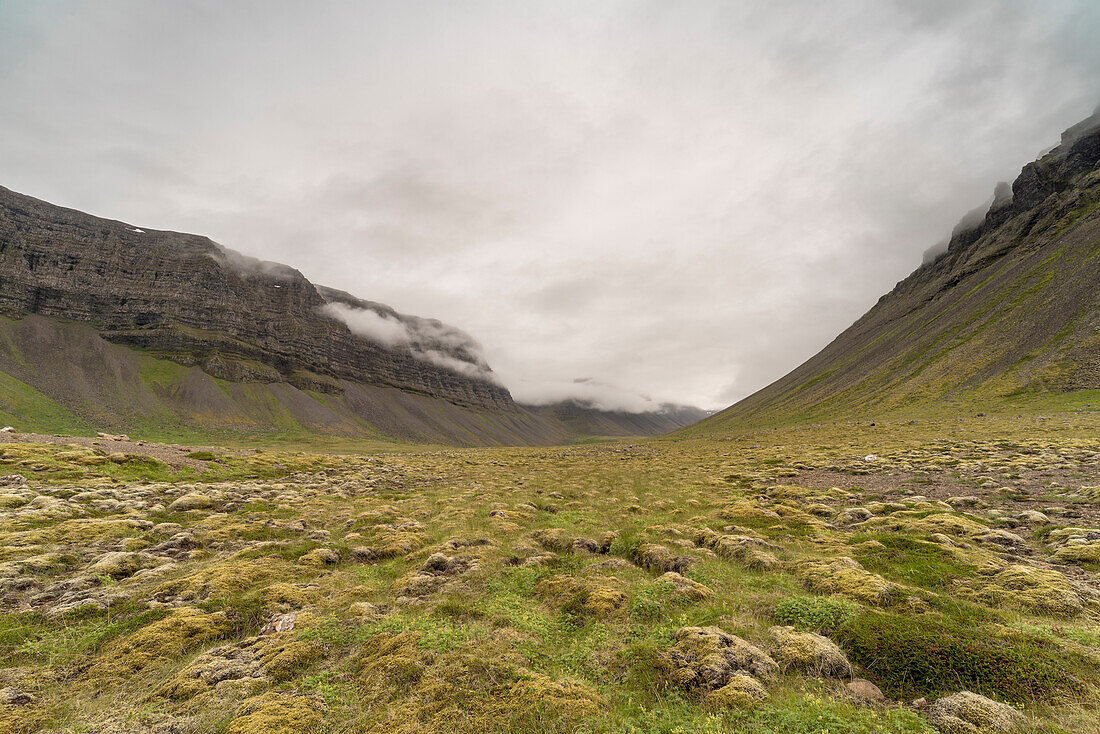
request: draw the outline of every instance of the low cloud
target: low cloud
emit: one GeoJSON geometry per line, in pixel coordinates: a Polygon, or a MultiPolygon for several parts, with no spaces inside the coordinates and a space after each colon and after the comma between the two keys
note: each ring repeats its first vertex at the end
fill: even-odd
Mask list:
{"type": "Polygon", "coordinates": [[[407,346],[410,341],[410,335],[406,326],[395,318],[367,309],[360,309],[337,303],[329,303],[322,310],[330,316],[344,322],[352,333],[386,346],[407,346]]]}
{"type": "Polygon", "coordinates": [[[545,405],[563,402],[573,402],[583,406],[607,411],[637,413],[660,412],[668,408],[669,404],[654,400],[650,397],[592,379],[583,378],[570,381],[548,381],[542,382],[520,381],[510,385],[513,398],[520,403],[530,405],[545,405]]]}
{"type": "Polygon", "coordinates": [[[483,356],[481,347],[471,336],[460,330],[437,320],[399,314],[379,304],[370,304],[356,305],[333,301],[322,307],[323,313],[344,323],[353,334],[392,349],[400,349],[417,358],[460,374],[497,382],[483,356]]]}
{"type": "Polygon", "coordinates": [[[258,258],[246,255],[213,242],[215,249],[210,253],[210,257],[224,267],[234,271],[243,278],[253,278],[258,277],[286,281],[294,279],[304,279],[300,272],[290,266],[280,263],[262,260],[258,258]]]}
{"type": "Polygon", "coordinates": [[[927,264],[933,262],[943,255],[947,253],[951,240],[959,236],[977,229],[985,220],[991,209],[1011,202],[1013,195],[1011,185],[1003,181],[997,183],[993,193],[983,204],[968,211],[952,229],[950,238],[944,239],[925,251],[922,256],[922,264],[927,264]]]}

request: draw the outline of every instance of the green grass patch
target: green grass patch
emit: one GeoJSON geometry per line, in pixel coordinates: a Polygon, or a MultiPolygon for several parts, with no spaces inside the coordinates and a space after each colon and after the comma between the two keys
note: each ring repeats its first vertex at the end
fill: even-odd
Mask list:
{"type": "Polygon", "coordinates": [[[933,589],[945,588],[956,578],[969,575],[974,571],[971,567],[957,560],[950,551],[935,543],[899,533],[879,533],[859,534],[853,538],[853,544],[871,540],[877,541],[882,547],[857,550],[856,557],[868,570],[878,573],[891,580],[907,585],[933,589]]]}
{"type": "Polygon", "coordinates": [[[47,618],[36,612],[20,613],[0,616],[0,666],[38,664],[52,667],[69,662],[79,657],[96,653],[109,641],[132,632],[148,624],[168,616],[170,609],[144,610],[134,603],[120,602],[109,611],[87,606],[59,619],[47,618]]]}
{"type": "Polygon", "coordinates": [[[823,634],[829,634],[842,627],[856,617],[862,607],[856,603],[845,599],[814,596],[797,596],[782,600],[774,607],[773,618],[777,624],[792,626],[801,631],[808,631],[823,634]]]}

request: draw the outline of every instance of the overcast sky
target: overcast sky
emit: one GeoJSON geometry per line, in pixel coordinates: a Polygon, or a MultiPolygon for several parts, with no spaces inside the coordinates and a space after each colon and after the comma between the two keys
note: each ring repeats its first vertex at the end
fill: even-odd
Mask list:
{"type": "Polygon", "coordinates": [[[293,265],[311,279],[414,314],[442,319],[475,335],[500,378],[519,399],[545,398],[610,384],[628,393],[719,409],[776,379],[816,352],[920,263],[921,252],[948,233],[955,222],[1100,103],[1100,3],[1095,0],[832,0],[796,2],[517,2],[226,2],[0,0],[0,186],[139,226],[201,233],[244,253],[293,265]]]}

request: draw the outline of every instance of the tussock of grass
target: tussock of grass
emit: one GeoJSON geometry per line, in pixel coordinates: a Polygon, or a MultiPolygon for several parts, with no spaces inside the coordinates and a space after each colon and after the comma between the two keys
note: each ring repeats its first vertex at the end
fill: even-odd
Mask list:
{"type": "Polygon", "coordinates": [[[967,425],[826,426],[728,435],[728,439],[613,443],[552,449],[408,450],[360,456],[212,451],[207,478],[70,447],[21,447],[7,470],[28,476],[0,489],[0,675],[36,698],[26,709],[0,709],[0,724],[11,730],[97,730],[294,731],[302,725],[334,732],[583,732],[590,734],[717,732],[930,733],[921,713],[906,702],[968,689],[1019,705],[1050,730],[1097,734],[1100,640],[1092,630],[1099,611],[1085,571],[1056,564],[1085,564],[1100,528],[1088,488],[1100,485],[1100,421],[1087,413],[1054,422],[1012,418],[967,425]],[[892,698],[881,708],[858,707],[845,693],[843,659],[892,698]],[[96,559],[137,560],[119,573],[94,573],[96,559]],[[1008,530],[1021,539],[1004,546],[988,543],[990,530],[1008,530]],[[939,499],[974,495],[954,508],[939,499]],[[1050,522],[1020,517],[1041,508],[1050,522]]]}

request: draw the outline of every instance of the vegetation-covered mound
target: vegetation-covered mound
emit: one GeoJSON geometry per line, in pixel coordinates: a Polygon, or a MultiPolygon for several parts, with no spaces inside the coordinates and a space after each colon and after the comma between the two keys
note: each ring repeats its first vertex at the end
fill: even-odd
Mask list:
{"type": "Polygon", "coordinates": [[[93,444],[0,444],[0,710],[0,730],[7,732],[580,732],[613,734],[701,732],[874,733],[1098,732],[1100,683],[1100,553],[1100,418],[1091,412],[1031,418],[813,427],[732,435],[723,440],[659,441],[548,449],[411,450],[342,455],[211,449],[185,452],[194,466],[172,467],[148,455],[109,456],[93,444]]]}

